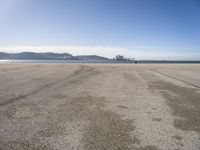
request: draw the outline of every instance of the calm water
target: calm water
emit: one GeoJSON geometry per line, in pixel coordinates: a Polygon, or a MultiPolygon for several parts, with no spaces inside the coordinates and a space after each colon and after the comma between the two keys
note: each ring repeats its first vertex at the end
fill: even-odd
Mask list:
{"type": "MultiPolygon", "coordinates": [[[[88,61],[84,60],[0,60],[0,64],[20,64],[27,63],[25,64],[30,63],[30,64],[35,63],[43,63],[41,64],[50,63],[128,63],[130,64],[135,62],[120,61],[110,60],[103,61],[101,60],[92,60],[88,61]]],[[[164,61],[160,60],[162,61],[145,60],[139,60],[138,63],[164,63],[168,64],[179,63],[200,63],[200,61],[164,61]]]]}
{"type": "MultiPolygon", "coordinates": [[[[43,64],[48,63],[117,63],[116,61],[110,60],[104,61],[100,60],[102,61],[96,60],[92,60],[88,61],[84,60],[0,60],[0,63],[9,64],[13,64],[28,63],[45,63],[43,64]]],[[[121,62],[124,63],[126,62],[121,62]]],[[[131,63],[130,61],[129,63],[131,63]]]]}

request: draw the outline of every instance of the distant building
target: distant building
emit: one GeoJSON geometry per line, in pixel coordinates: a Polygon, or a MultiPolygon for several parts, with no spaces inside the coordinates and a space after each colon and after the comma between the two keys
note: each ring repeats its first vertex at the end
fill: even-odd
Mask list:
{"type": "Polygon", "coordinates": [[[116,60],[125,60],[124,56],[122,55],[117,55],[116,58],[116,60]]]}
{"type": "Polygon", "coordinates": [[[134,59],[136,58],[129,58],[125,57],[122,55],[117,55],[114,59],[118,61],[124,61],[128,62],[139,63],[134,59]]]}

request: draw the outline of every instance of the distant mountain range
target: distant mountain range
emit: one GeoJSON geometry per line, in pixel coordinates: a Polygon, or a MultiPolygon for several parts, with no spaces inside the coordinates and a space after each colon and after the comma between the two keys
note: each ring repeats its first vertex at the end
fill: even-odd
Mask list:
{"type": "Polygon", "coordinates": [[[26,52],[16,53],[10,53],[0,52],[0,59],[6,59],[23,60],[110,60],[107,58],[95,55],[83,55],[73,56],[72,54],[66,53],[54,53],[50,52],[44,53],[26,52]]]}

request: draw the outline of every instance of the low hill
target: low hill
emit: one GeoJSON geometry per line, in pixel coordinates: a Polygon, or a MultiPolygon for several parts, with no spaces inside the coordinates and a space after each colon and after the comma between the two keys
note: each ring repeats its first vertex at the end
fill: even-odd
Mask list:
{"type": "Polygon", "coordinates": [[[76,58],[70,54],[66,53],[41,53],[27,52],[23,52],[21,53],[15,54],[13,57],[13,59],[33,59],[38,60],[36,59],[43,60],[72,60],[76,58]]]}
{"type": "Polygon", "coordinates": [[[79,55],[75,57],[79,60],[109,60],[109,59],[101,56],[93,55],[79,55]]]}
{"type": "Polygon", "coordinates": [[[45,53],[26,52],[16,53],[10,53],[0,52],[0,59],[7,59],[24,60],[110,60],[107,58],[95,55],[85,55],[73,56],[72,54],[66,53],[53,53],[49,52],[45,53]]]}

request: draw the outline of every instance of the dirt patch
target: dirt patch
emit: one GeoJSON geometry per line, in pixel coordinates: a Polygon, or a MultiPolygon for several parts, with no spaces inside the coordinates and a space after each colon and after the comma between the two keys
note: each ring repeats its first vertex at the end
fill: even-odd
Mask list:
{"type": "Polygon", "coordinates": [[[109,111],[103,109],[102,105],[97,105],[93,107],[91,111],[88,120],[89,118],[90,124],[85,129],[84,136],[82,140],[85,149],[88,150],[100,150],[104,149],[115,150],[132,149],[135,143],[139,144],[139,140],[135,137],[130,137],[129,133],[134,130],[133,124],[133,120],[124,120],[117,114],[113,112],[109,111]]]}
{"type": "Polygon", "coordinates": [[[103,111],[102,109],[97,109],[90,117],[91,124],[86,128],[86,131],[83,140],[85,147],[86,150],[100,150],[104,149],[115,150],[119,150],[127,149],[125,150],[131,149],[132,145],[136,142],[128,133],[134,130],[134,127],[132,125],[132,121],[126,120],[122,120],[116,113],[107,111],[103,111]]]}
{"type": "Polygon", "coordinates": [[[188,131],[195,131],[199,133],[200,133],[200,93],[197,92],[197,89],[193,88],[181,87],[168,82],[161,81],[155,82],[154,82],[149,86],[155,90],[162,90],[160,91],[167,101],[166,102],[170,107],[172,110],[173,115],[177,117],[174,121],[174,125],[176,128],[188,131]]]}
{"type": "Polygon", "coordinates": [[[178,140],[179,141],[180,141],[184,138],[183,137],[176,135],[171,138],[178,140]]]}
{"type": "Polygon", "coordinates": [[[127,109],[129,107],[122,105],[117,105],[117,107],[123,109],[127,109]]]}
{"type": "Polygon", "coordinates": [[[152,118],[152,122],[153,121],[159,122],[163,120],[160,118],[152,118]]]}
{"type": "Polygon", "coordinates": [[[182,147],[185,145],[182,143],[183,137],[178,135],[175,135],[171,138],[174,139],[176,142],[176,144],[182,147]]]}

